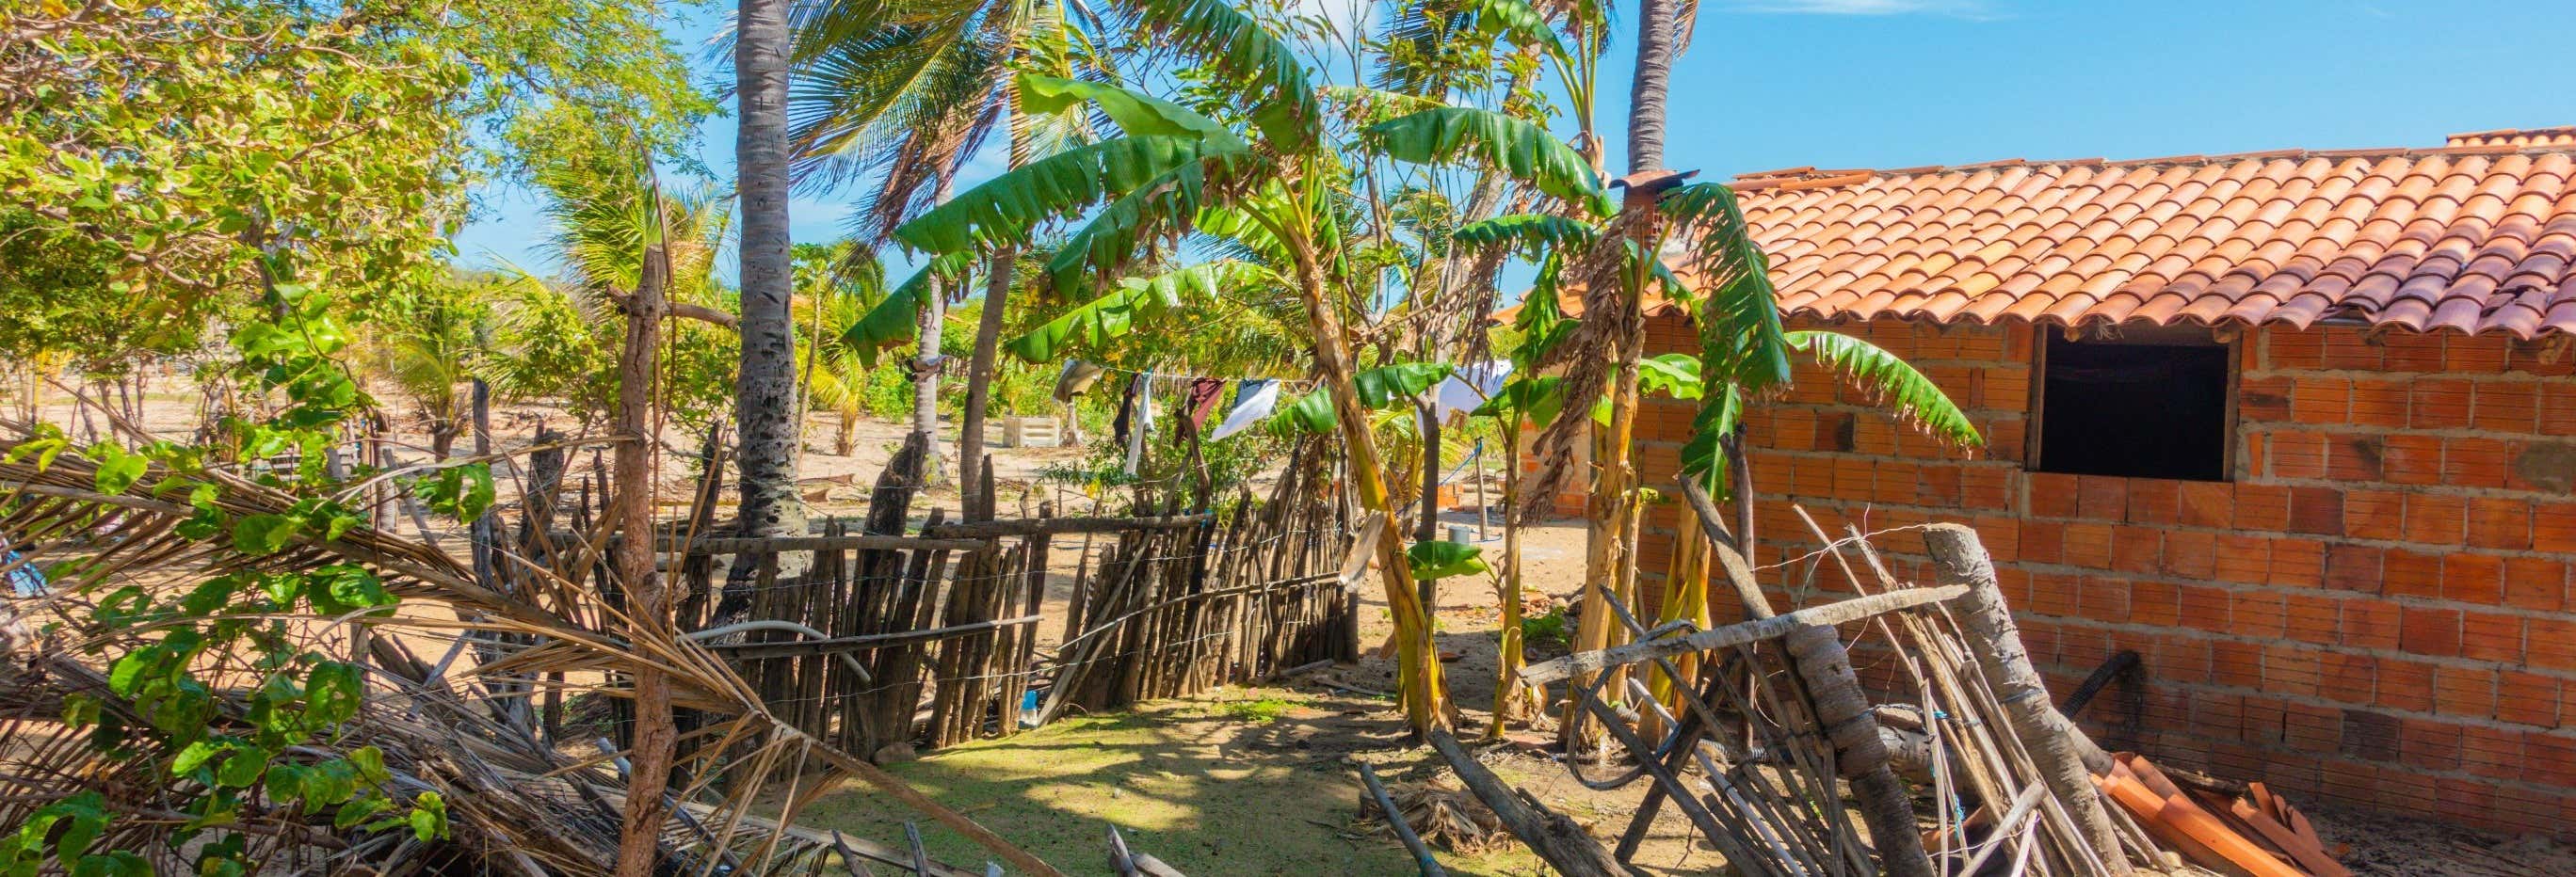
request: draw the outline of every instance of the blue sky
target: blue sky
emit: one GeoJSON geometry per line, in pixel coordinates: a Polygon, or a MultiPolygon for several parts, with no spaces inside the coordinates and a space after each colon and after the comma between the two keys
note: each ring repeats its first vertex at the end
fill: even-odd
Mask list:
{"type": "MultiPolygon", "coordinates": [[[[2576,33],[2576,3],[2232,2],[2095,3],[1988,0],[1705,0],[1692,46],[1675,72],[1666,164],[1716,177],[1789,166],[1898,167],[2018,158],[2131,158],[2295,148],[2438,147],[2451,132],[2576,124],[2576,53],[2566,50],[2565,34],[2576,33]]],[[[535,246],[547,231],[525,194],[492,190],[457,245],[469,263],[506,258],[535,269],[547,267],[535,246]]],[[[793,231],[799,241],[838,238],[840,207],[832,198],[803,198],[793,204],[793,231]]],[[[1605,73],[1602,130],[1623,132],[1629,67],[1622,56],[1605,73]]],[[[721,117],[707,123],[699,148],[708,168],[730,175],[734,126],[721,117]]],[[[694,54],[715,28],[722,7],[673,22],[668,32],[694,54]]],[[[981,159],[969,171],[989,175],[999,163],[981,159]]]]}

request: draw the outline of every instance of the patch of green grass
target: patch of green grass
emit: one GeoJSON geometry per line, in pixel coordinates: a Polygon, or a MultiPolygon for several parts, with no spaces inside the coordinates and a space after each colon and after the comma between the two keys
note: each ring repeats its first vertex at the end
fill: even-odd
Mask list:
{"type": "Polygon", "coordinates": [[[1562,606],[1551,608],[1547,614],[1533,617],[1525,617],[1520,620],[1523,642],[1533,645],[1564,645],[1568,643],[1567,616],[1562,606]]]}
{"type": "Polygon", "coordinates": [[[1267,723],[1282,717],[1298,705],[1293,702],[1279,697],[1265,697],[1261,699],[1228,701],[1219,706],[1223,713],[1238,720],[1253,723],[1267,723]]]}

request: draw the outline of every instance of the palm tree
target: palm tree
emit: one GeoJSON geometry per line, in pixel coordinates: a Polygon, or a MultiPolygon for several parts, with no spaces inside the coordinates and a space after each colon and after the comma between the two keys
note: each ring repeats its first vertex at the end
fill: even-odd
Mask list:
{"type": "MultiPolygon", "coordinates": [[[[1370,409],[1407,400],[1444,372],[1415,363],[1386,361],[1370,369],[1357,359],[1346,313],[1368,313],[1377,293],[1383,258],[1371,252],[1370,210],[1347,210],[1353,177],[1387,158],[1440,166],[1471,156],[1553,197],[1601,210],[1597,179],[1575,154],[1536,125],[1479,108],[1430,106],[1369,127],[1357,151],[1344,151],[1345,138],[1331,131],[1311,73],[1287,44],[1253,18],[1217,0],[1137,0],[1129,10],[1155,43],[1201,64],[1220,93],[1205,102],[1228,120],[1115,86],[1023,73],[1017,85],[1022,106],[1058,112],[1088,104],[1116,125],[1121,135],[1040,159],[972,189],[897,229],[897,237],[916,248],[951,255],[1027,246],[1039,226],[1089,215],[1049,261],[1043,282],[1058,290],[1117,276],[1155,251],[1150,242],[1195,232],[1274,258],[1303,311],[1320,388],[1282,413],[1297,422],[1336,429],[1343,440],[1353,492],[1374,526],[1378,564],[1399,636],[1401,689],[1408,720],[1421,732],[1446,726],[1448,720],[1431,625],[1418,596],[1370,409]]],[[[1344,93],[1399,106],[1418,106],[1401,96],[1355,88],[1344,93]]]]}
{"type": "Polygon", "coordinates": [[[837,416],[833,447],[836,456],[848,456],[855,450],[857,422],[864,412],[871,357],[842,340],[845,328],[859,321],[884,299],[882,267],[878,259],[822,245],[800,245],[799,271],[812,329],[804,355],[808,406],[830,409],[837,416]]]}
{"type": "Polygon", "coordinates": [[[532,179],[547,196],[544,211],[554,229],[544,248],[561,270],[553,277],[511,265],[488,282],[495,342],[476,371],[505,399],[558,399],[582,424],[604,425],[615,401],[618,348],[625,331],[619,299],[641,281],[646,249],[658,246],[670,268],[664,294],[674,315],[689,317],[670,330],[677,340],[665,364],[660,406],[693,432],[710,426],[730,413],[736,362],[735,296],[715,275],[718,256],[732,236],[732,203],[709,186],[659,192],[639,159],[601,163],[557,162],[533,170],[532,179]]]}
{"type": "MultiPolygon", "coordinates": [[[[1013,167],[1087,137],[1087,120],[1077,112],[1032,113],[1016,100],[1014,73],[1024,71],[1109,78],[1108,65],[1092,51],[1071,3],[1036,0],[812,0],[796,9],[799,84],[791,99],[798,178],[813,188],[830,189],[864,179],[875,179],[854,213],[855,230],[864,242],[882,242],[899,223],[948,198],[961,163],[1006,126],[1013,167]]],[[[958,455],[961,489],[971,497],[979,487],[984,421],[1012,276],[1013,254],[1002,250],[985,259],[985,301],[969,365],[958,455]]],[[[941,294],[889,298],[885,306],[912,309],[916,342],[914,430],[930,453],[935,477],[938,370],[947,281],[963,279],[946,277],[926,288],[941,294]]]]}
{"type": "MultiPolygon", "coordinates": [[[[788,207],[791,176],[789,145],[789,0],[740,0],[733,57],[741,113],[736,147],[737,193],[743,218],[740,244],[741,354],[735,397],[740,496],[737,527],[741,535],[805,535],[805,516],[795,485],[801,440],[792,304],[793,288],[788,207]]],[[[781,568],[781,575],[799,575],[804,570],[781,568]]]]}
{"type": "Polygon", "coordinates": [[[487,287],[477,279],[458,277],[437,280],[424,289],[391,293],[369,344],[370,370],[390,381],[398,393],[420,411],[429,433],[431,453],[438,459],[447,459],[467,424],[466,405],[457,387],[475,376],[490,328],[490,310],[482,297],[487,287]]]}

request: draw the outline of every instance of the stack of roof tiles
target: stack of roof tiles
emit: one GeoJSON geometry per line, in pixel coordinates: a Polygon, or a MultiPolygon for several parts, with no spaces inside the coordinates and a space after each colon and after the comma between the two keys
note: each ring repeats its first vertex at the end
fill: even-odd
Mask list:
{"type": "Polygon", "coordinates": [[[2440,150],[2296,151],[2124,161],[2007,162],[1880,171],[1793,169],[1741,176],[1735,182],[1758,241],[1770,255],[1784,313],[1832,319],[1893,318],[1984,323],[2011,320],[2073,325],[2107,322],[2282,324],[2303,328],[2329,318],[2423,331],[2500,332],[2524,339],[2576,331],[2576,128],[2458,134],[2440,150]]]}

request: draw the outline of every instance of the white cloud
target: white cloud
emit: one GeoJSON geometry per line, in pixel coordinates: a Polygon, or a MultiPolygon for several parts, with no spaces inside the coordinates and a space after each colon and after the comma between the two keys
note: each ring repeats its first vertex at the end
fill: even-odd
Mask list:
{"type": "Polygon", "coordinates": [[[1734,11],[1760,13],[1878,16],[1916,14],[1945,15],[1963,17],[1984,17],[1988,14],[1982,3],[1971,0],[1755,0],[1730,5],[1734,11]]]}

